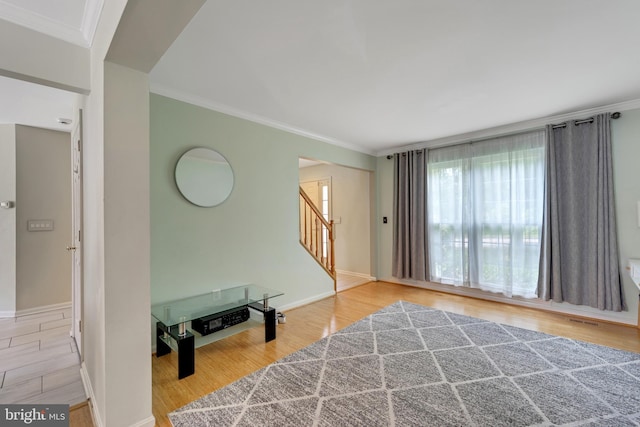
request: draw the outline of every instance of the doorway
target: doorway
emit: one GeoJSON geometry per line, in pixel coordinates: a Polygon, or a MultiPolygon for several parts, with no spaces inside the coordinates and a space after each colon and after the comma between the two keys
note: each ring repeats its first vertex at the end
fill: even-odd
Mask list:
{"type": "Polygon", "coordinates": [[[339,291],[375,280],[372,274],[374,263],[372,245],[375,240],[374,219],[373,173],[369,171],[306,159],[299,159],[299,184],[313,202],[317,200],[317,207],[326,219],[334,221],[336,282],[336,290],[339,291]]]}
{"type": "MultiPolygon", "coordinates": [[[[24,315],[66,307],[65,315],[71,334],[75,337],[80,333],[82,312],[81,252],[77,249],[71,257],[67,250],[78,246],[74,240],[81,238],[80,226],[82,205],[81,190],[81,153],[74,160],[73,141],[81,140],[82,132],[80,106],[85,98],[78,94],[11,78],[0,76],[0,91],[4,94],[0,103],[0,122],[9,123],[1,126],[11,131],[2,134],[3,154],[0,158],[0,165],[4,171],[3,180],[11,184],[12,192],[0,185],[0,200],[12,201],[12,208],[1,211],[0,241],[14,242],[0,253],[0,265],[3,271],[0,278],[1,297],[0,316],[9,317],[24,315]],[[65,118],[71,118],[70,125],[65,118]]],[[[80,341],[77,349],[82,350],[80,341]]]]}
{"type": "Polygon", "coordinates": [[[20,316],[70,307],[72,299],[71,287],[72,279],[69,257],[65,249],[69,244],[69,238],[72,234],[71,215],[71,141],[69,133],[60,131],[21,125],[15,125],[16,165],[16,219],[15,223],[16,237],[16,314],[20,316]]]}
{"type": "MultiPolygon", "coordinates": [[[[2,306],[0,317],[14,317],[54,311],[63,312],[72,336],[76,339],[78,350],[82,355],[81,327],[82,311],[82,263],[80,250],[82,215],[82,168],[81,155],[82,129],[80,108],[76,114],[68,131],[33,126],[10,124],[1,126],[11,132],[3,132],[2,143],[4,147],[1,165],[10,182],[11,192],[3,187],[0,199],[10,201],[11,205],[1,211],[3,224],[0,230],[0,240],[13,242],[1,255],[0,264],[8,266],[2,279],[2,306]]],[[[60,327],[65,327],[61,318],[60,327]]]]}
{"type": "MultiPolygon", "coordinates": [[[[301,181],[300,186],[313,202],[325,220],[329,221],[332,217],[331,212],[331,179],[327,178],[326,179],[302,182],[301,181]]],[[[315,221],[308,223],[309,230],[307,230],[310,235],[315,235],[319,231],[322,242],[322,258],[325,259],[328,257],[327,249],[328,247],[329,231],[326,226],[315,221]],[[319,225],[323,229],[316,230],[319,225]]],[[[301,218],[301,224],[304,223],[304,218],[301,218]]]]}

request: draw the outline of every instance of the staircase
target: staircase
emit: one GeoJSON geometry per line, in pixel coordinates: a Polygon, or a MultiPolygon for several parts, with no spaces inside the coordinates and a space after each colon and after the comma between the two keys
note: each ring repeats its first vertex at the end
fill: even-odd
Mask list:
{"type": "Polygon", "coordinates": [[[333,220],[327,220],[302,188],[299,189],[300,209],[300,242],[314,258],[332,278],[334,282],[334,290],[336,285],[336,278],[334,248],[334,227],[333,220]]]}

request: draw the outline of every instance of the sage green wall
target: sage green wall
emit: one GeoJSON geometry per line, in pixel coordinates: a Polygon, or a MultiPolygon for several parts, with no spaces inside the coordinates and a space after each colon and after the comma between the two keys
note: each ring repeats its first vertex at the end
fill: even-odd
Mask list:
{"type": "Polygon", "coordinates": [[[151,126],[151,275],[152,303],[247,283],[253,283],[282,290],[286,294],[272,302],[278,308],[301,304],[333,293],[333,282],[300,245],[298,227],[298,157],[307,157],[367,170],[375,170],[375,158],[371,156],[223,114],[151,93],[150,102],[151,126]],[[201,208],[186,202],[177,190],[173,176],[175,165],[181,154],[193,147],[207,147],[217,150],[229,161],[234,172],[234,188],[228,199],[220,205],[212,208],[201,208]]]}
{"type": "Polygon", "coordinates": [[[623,112],[620,118],[612,121],[612,130],[616,215],[619,240],[618,239],[622,275],[625,288],[625,294],[628,307],[628,320],[636,325],[638,309],[638,289],[632,281],[627,270],[628,259],[640,259],[640,228],[638,222],[638,217],[637,204],[640,200],[640,177],[638,161],[640,157],[640,108],[623,112]]]}
{"type": "Polygon", "coordinates": [[[391,275],[392,265],[393,221],[393,160],[384,157],[377,157],[376,184],[377,192],[377,209],[378,213],[377,217],[378,231],[378,257],[377,261],[378,271],[378,280],[386,280],[393,279],[391,275]],[[386,224],[382,223],[385,216],[388,220],[386,224]]]}
{"type": "MultiPolygon", "coordinates": [[[[640,199],[640,179],[638,163],[640,156],[640,109],[622,112],[622,118],[612,121],[612,131],[614,171],[614,182],[616,202],[616,212],[621,270],[628,310],[620,313],[602,311],[584,306],[579,306],[563,303],[544,302],[539,305],[561,312],[577,314],[630,324],[637,324],[638,316],[638,289],[632,282],[626,269],[629,258],[640,258],[640,229],[637,222],[637,203],[640,199]]],[[[380,226],[378,230],[379,247],[378,270],[380,280],[399,281],[391,276],[392,249],[393,173],[393,161],[380,156],[377,160],[378,196],[378,203],[379,216],[389,216],[389,224],[380,226]]]]}

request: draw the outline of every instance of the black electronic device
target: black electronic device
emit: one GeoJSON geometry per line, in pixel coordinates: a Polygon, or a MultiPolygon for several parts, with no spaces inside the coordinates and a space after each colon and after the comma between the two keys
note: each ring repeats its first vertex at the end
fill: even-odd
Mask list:
{"type": "Polygon", "coordinates": [[[246,305],[242,307],[236,308],[192,320],[191,325],[192,329],[204,336],[246,321],[249,320],[250,316],[249,310],[246,305]]]}

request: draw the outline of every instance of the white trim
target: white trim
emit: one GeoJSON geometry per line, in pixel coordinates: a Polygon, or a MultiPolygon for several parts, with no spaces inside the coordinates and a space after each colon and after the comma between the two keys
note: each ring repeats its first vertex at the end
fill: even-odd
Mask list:
{"type": "Polygon", "coordinates": [[[72,306],[71,302],[64,302],[66,303],[61,303],[49,305],[20,310],[15,311],[15,317],[17,317],[41,313],[58,310],[70,309],[72,306]]]}
{"type": "MultiPolygon", "coordinates": [[[[93,403],[97,401],[91,384],[90,377],[87,370],[85,362],[81,363],[80,371],[81,377],[85,391],[85,395],[89,397],[89,406],[93,421],[94,427],[104,427],[101,421],[101,417],[99,412],[99,408],[93,403]]],[[[130,426],[131,427],[155,427],[155,417],[152,415],[130,426]]]]}
{"type": "Polygon", "coordinates": [[[636,326],[635,321],[623,318],[607,312],[595,312],[588,309],[583,309],[579,306],[559,306],[552,301],[544,301],[539,299],[509,298],[502,295],[476,289],[430,282],[425,282],[401,279],[391,277],[380,280],[391,283],[410,286],[452,294],[503,303],[536,309],[542,309],[566,316],[572,315],[633,326],[636,326]]]}
{"type": "Polygon", "coordinates": [[[85,6],[82,22],[80,30],[86,43],[87,47],[92,47],[93,41],[99,20],[104,4],[104,0],[87,0],[85,6]]]}
{"type": "Polygon", "coordinates": [[[359,277],[366,279],[370,281],[378,281],[375,277],[370,275],[366,273],[360,273],[343,270],[336,269],[336,273],[359,277]]]}
{"type": "Polygon", "coordinates": [[[257,115],[241,111],[236,108],[221,104],[156,83],[150,82],[150,92],[222,113],[316,140],[378,157],[405,151],[426,148],[432,148],[481,139],[500,136],[530,130],[541,128],[550,123],[558,123],[610,111],[623,111],[640,108],[640,99],[636,99],[573,112],[543,117],[446,137],[399,146],[376,151],[359,145],[304,130],[290,125],[257,115]]]}
{"type": "Polygon", "coordinates": [[[336,274],[341,274],[356,277],[363,279],[363,281],[357,281],[348,285],[339,283],[339,279],[337,277],[338,287],[338,292],[340,292],[357,287],[372,281],[377,281],[375,277],[369,275],[364,273],[359,273],[336,269],[336,274]]]}
{"type": "Polygon", "coordinates": [[[213,102],[204,98],[158,84],[150,82],[150,92],[218,112],[284,131],[301,136],[352,150],[366,154],[375,155],[374,151],[353,143],[343,141],[330,137],[311,132],[274,120],[258,115],[242,111],[234,107],[219,103],[213,102]]]}
{"type": "Polygon", "coordinates": [[[5,311],[0,311],[0,318],[14,318],[16,317],[16,313],[15,311],[7,310],[3,310],[5,311]]]}
{"type": "Polygon", "coordinates": [[[632,100],[574,112],[528,120],[457,135],[450,136],[382,150],[376,153],[377,156],[383,156],[405,151],[427,148],[433,148],[492,137],[498,137],[504,135],[520,132],[542,128],[546,125],[552,123],[560,123],[569,120],[587,117],[592,115],[606,112],[623,111],[640,108],[640,99],[632,100]]]}
{"type": "Polygon", "coordinates": [[[83,47],[88,48],[89,44],[80,28],[76,28],[49,18],[33,11],[28,10],[0,0],[0,15],[6,20],[52,37],[83,47]]]}
{"type": "Polygon", "coordinates": [[[277,308],[278,311],[282,311],[292,309],[299,307],[318,301],[322,300],[329,297],[335,296],[335,291],[331,290],[331,291],[323,293],[301,300],[284,305],[277,308]]]}
{"type": "Polygon", "coordinates": [[[99,408],[93,403],[98,401],[97,400],[94,392],[92,386],[89,374],[87,370],[85,362],[82,361],[80,369],[81,377],[85,391],[85,395],[88,396],[90,409],[93,421],[95,427],[104,427],[101,421],[101,417],[99,412],[99,408]]]}
{"type": "Polygon", "coordinates": [[[130,426],[133,427],[154,427],[155,425],[155,417],[152,415],[145,419],[138,422],[130,426]]]}

